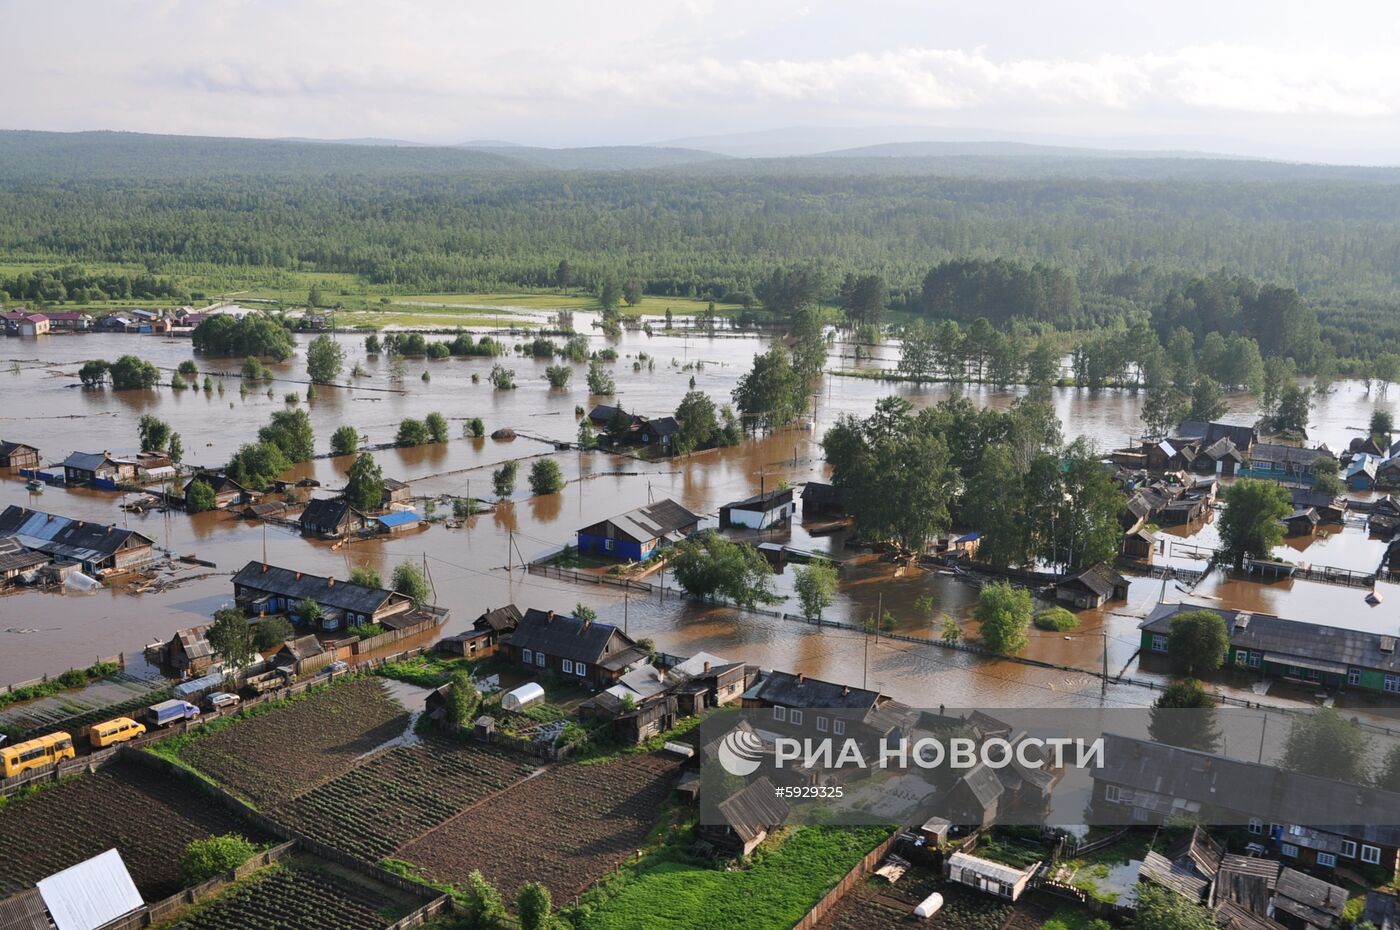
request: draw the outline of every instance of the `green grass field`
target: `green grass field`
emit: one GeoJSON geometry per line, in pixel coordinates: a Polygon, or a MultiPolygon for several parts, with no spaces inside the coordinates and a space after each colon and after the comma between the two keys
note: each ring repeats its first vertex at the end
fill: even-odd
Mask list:
{"type": "Polygon", "coordinates": [[[578,924],[581,930],[682,930],[696,925],[697,917],[702,917],[705,925],[740,930],[758,930],[795,924],[827,891],[890,833],[887,828],[802,827],[779,839],[773,848],[756,849],[752,863],[744,870],[722,871],[662,853],[642,862],[634,871],[624,871],[603,889],[604,900],[588,907],[578,924]]]}

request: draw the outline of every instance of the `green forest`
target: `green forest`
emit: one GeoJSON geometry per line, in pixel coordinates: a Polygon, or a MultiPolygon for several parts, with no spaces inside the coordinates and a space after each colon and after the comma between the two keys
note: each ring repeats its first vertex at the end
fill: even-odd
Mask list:
{"type": "Polygon", "coordinates": [[[1025,320],[1063,330],[1095,328],[1148,314],[1163,337],[1176,328],[1253,336],[1265,355],[1289,354],[1305,367],[1319,336],[1341,359],[1371,356],[1378,345],[1400,337],[1400,189],[1395,172],[1201,160],[991,158],[979,177],[975,159],[695,159],[678,152],[647,158],[592,156],[584,168],[563,169],[567,156],[524,158],[474,150],[410,149],[103,134],[0,133],[0,261],[64,266],[118,264],[147,269],[123,282],[80,271],[87,280],[59,288],[32,272],[0,274],[0,288],[10,300],[136,299],[183,293],[162,277],[193,268],[261,268],[350,274],[382,293],[447,293],[555,287],[561,261],[567,261],[575,285],[597,292],[608,281],[636,282],[644,293],[757,303],[775,268],[803,268],[821,301],[839,303],[854,281],[886,301],[895,318],[1025,320]]]}

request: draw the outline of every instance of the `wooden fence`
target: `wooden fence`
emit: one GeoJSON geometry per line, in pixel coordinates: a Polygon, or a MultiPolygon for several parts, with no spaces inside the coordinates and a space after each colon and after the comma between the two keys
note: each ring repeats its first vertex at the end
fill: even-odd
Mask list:
{"type": "Polygon", "coordinates": [[[890,836],[864,857],[834,886],[793,926],[793,930],[811,930],[816,927],[832,908],[853,888],[868,876],[885,856],[902,831],[897,829],[890,836]]]}
{"type": "Polygon", "coordinates": [[[390,645],[403,639],[411,638],[420,635],[441,625],[444,618],[435,615],[416,623],[397,630],[391,630],[370,638],[358,640],[352,645],[352,654],[357,655],[365,654],[390,645]]]}
{"type": "Polygon", "coordinates": [[[581,571],[535,562],[529,564],[527,569],[529,573],[583,584],[606,585],[623,588],[632,591],[652,593],[657,587],[651,583],[608,575],[581,571]]]}
{"type": "Polygon", "coordinates": [[[294,841],[288,841],[273,847],[251,858],[233,870],[186,889],[165,899],[145,905],[140,909],[103,926],[103,930],[136,930],[169,920],[181,911],[218,895],[230,885],[248,877],[257,871],[289,857],[295,850],[297,845],[294,841]]]}

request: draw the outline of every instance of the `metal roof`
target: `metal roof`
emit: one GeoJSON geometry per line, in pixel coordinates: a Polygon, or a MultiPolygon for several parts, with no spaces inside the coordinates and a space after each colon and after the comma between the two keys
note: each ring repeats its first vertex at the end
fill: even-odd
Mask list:
{"type": "Polygon", "coordinates": [[[375,521],[386,527],[395,527],[409,525],[421,522],[421,517],[414,511],[413,510],[398,511],[374,517],[375,521]]]}
{"type": "Polygon", "coordinates": [[[793,495],[792,487],[777,488],[736,501],[725,504],[723,509],[753,510],[763,512],[791,502],[793,495]]]}
{"type": "Polygon", "coordinates": [[[58,930],[93,930],[141,907],[144,903],[118,851],[110,848],[101,854],[41,880],[37,884],[40,894],[58,930]]]}
{"type": "Polygon", "coordinates": [[[92,523],[11,505],[0,516],[0,537],[12,536],[27,548],[37,550],[53,556],[84,562],[96,562],[112,556],[129,540],[148,546],[155,545],[150,538],[131,530],[104,524],[92,523]]]}
{"type": "Polygon", "coordinates": [[[986,876],[1014,886],[1027,877],[1031,870],[1018,870],[1008,865],[961,852],[955,852],[949,859],[950,867],[970,871],[976,874],[986,876]]]}
{"type": "Polygon", "coordinates": [[[636,542],[643,543],[675,533],[698,524],[700,518],[675,501],[667,499],[643,506],[584,528],[577,532],[593,535],[601,535],[601,528],[608,524],[612,525],[619,535],[636,542]]]}
{"type": "Polygon", "coordinates": [[[1326,664],[1328,670],[1358,667],[1400,674],[1400,654],[1382,650],[1383,635],[1301,621],[1289,620],[1262,613],[1245,613],[1246,623],[1238,623],[1243,612],[1186,604],[1163,604],[1157,606],[1139,626],[1140,630],[1165,634],[1169,632],[1172,618],[1184,612],[1209,611],[1221,616],[1225,623],[1230,643],[1239,648],[1273,654],[1272,661],[1303,667],[1326,664]]]}
{"type": "Polygon", "coordinates": [[[874,708],[879,698],[878,692],[857,688],[781,671],[773,671],[768,673],[754,691],[756,699],[772,704],[789,707],[810,708],[850,709],[868,711],[874,708]]]}
{"type": "Polygon", "coordinates": [[[82,471],[95,471],[110,463],[114,464],[118,462],[105,452],[93,453],[73,452],[63,462],[64,467],[82,471]]]}
{"type": "Polygon", "coordinates": [[[409,601],[407,596],[386,590],[304,573],[251,560],[233,578],[234,585],[296,601],[311,599],[324,608],[331,607],[359,614],[372,615],[394,601],[409,601]]]}
{"type": "Polygon", "coordinates": [[[527,610],[514,630],[509,635],[508,642],[518,649],[528,649],[550,656],[597,664],[609,655],[623,651],[635,643],[613,625],[596,621],[584,621],[572,616],[542,611],[532,608],[527,610]]]}

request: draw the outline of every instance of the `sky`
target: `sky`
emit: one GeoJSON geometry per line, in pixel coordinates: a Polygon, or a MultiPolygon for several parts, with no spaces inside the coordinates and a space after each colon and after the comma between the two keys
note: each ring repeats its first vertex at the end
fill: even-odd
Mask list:
{"type": "Polygon", "coordinates": [[[1349,163],[1400,163],[1400,5],[1381,2],[1055,0],[1051,2],[912,0],[789,3],[766,0],[601,0],[578,2],[259,0],[0,0],[0,57],[7,73],[0,91],[0,128],[65,131],[99,129],[247,137],[392,138],[440,145],[490,139],[549,146],[648,144],[687,139],[737,151],[773,148],[772,130],[824,126],[797,149],[928,138],[996,139],[1091,146],[1203,151],[1349,163]]]}

